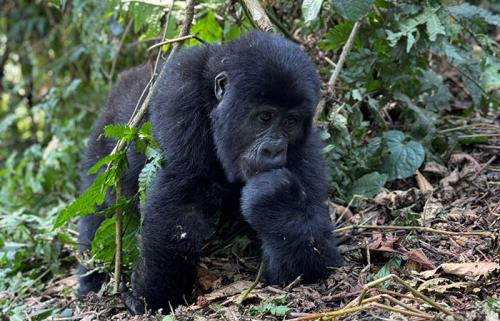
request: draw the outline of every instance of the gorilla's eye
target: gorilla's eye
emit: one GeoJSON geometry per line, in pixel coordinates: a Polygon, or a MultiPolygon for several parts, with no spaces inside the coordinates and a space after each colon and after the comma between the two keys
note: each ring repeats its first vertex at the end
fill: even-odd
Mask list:
{"type": "Polygon", "coordinates": [[[293,116],[288,116],[285,120],[285,126],[288,128],[294,127],[297,123],[298,121],[297,117],[293,116]]]}
{"type": "Polygon", "coordinates": [[[273,115],[272,114],[271,112],[265,111],[263,112],[261,112],[258,116],[259,120],[265,123],[267,123],[272,120],[273,115]]]}

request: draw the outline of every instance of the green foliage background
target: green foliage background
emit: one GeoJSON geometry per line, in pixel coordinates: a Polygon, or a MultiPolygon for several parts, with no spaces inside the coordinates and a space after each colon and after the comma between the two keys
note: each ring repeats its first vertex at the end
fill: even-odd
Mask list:
{"type": "MultiPolygon", "coordinates": [[[[337,84],[335,100],[327,99],[325,110],[319,120],[326,146],[325,150],[332,172],[331,190],[333,200],[346,205],[356,194],[372,198],[385,185],[410,177],[427,160],[439,160],[444,153],[467,145],[487,142],[489,137],[477,136],[462,138],[474,132],[467,128],[449,131],[443,129],[461,127],[474,113],[498,112],[500,80],[498,45],[491,36],[500,23],[499,5],[489,1],[462,1],[315,0],[293,1],[275,0],[265,8],[278,31],[300,42],[316,63],[321,76],[326,83],[333,69],[324,56],[335,62],[357,19],[363,22],[337,84]],[[443,70],[454,70],[455,77],[443,77],[443,70]]],[[[78,182],[81,172],[77,166],[93,122],[118,72],[151,58],[146,48],[159,41],[166,22],[167,8],[156,1],[84,0],[67,1],[63,0],[37,1],[18,0],[0,2],[0,196],[0,290],[13,296],[0,296],[0,312],[14,320],[23,318],[23,297],[38,291],[50,279],[67,273],[76,261],[69,253],[75,248],[76,227],[71,217],[81,214],[85,206],[90,213],[102,190],[68,209],[78,193],[78,182]],[[70,223],[63,228],[52,229],[64,223],[70,223]]],[[[227,42],[254,28],[239,2],[208,0],[198,4],[192,32],[209,43],[227,42]]],[[[153,164],[141,177],[141,198],[146,197],[147,186],[161,161],[145,128],[141,136],[135,131],[133,139],[145,140],[144,151],[153,164]]],[[[95,257],[110,263],[115,249],[104,239],[115,232],[111,214],[108,223],[103,226],[95,257]]],[[[167,29],[167,38],[175,38],[184,15],[185,1],[176,1],[167,29]]],[[[198,45],[197,40],[190,40],[186,46],[198,45]]],[[[118,129],[114,136],[124,137],[118,129]]]]}

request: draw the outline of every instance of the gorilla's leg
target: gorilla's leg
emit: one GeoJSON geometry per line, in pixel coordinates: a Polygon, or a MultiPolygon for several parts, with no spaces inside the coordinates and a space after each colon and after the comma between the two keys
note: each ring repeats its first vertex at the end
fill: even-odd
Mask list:
{"type": "MultiPolygon", "coordinates": [[[[104,216],[90,215],[79,219],[79,233],[78,242],[80,246],[79,252],[82,253],[90,251],[92,241],[98,228],[104,219],[104,216]]],[[[78,272],[80,276],[79,284],[80,283],[78,291],[79,296],[84,296],[91,292],[98,292],[106,277],[104,273],[97,273],[95,272],[85,276],[82,275],[89,271],[84,266],[80,264],[78,268],[78,272]]]]}
{"type": "Polygon", "coordinates": [[[306,186],[308,180],[304,177],[300,177],[287,169],[277,169],[259,174],[249,179],[242,192],[242,212],[246,219],[256,231],[262,242],[265,273],[266,282],[281,285],[289,282],[301,274],[307,283],[326,277],[330,274],[328,267],[340,266],[342,259],[336,247],[336,243],[332,233],[333,227],[325,201],[322,196],[326,193],[315,193],[315,186],[306,186]]]}
{"type": "Polygon", "coordinates": [[[144,300],[148,309],[156,310],[161,308],[165,311],[169,311],[169,306],[175,306],[184,301],[183,296],[189,298],[195,281],[196,269],[205,235],[206,225],[204,218],[203,196],[197,193],[200,184],[186,182],[185,178],[176,178],[175,175],[170,176],[161,170],[150,189],[147,202],[143,210],[144,219],[140,234],[141,252],[140,259],[132,277],[133,295],[127,294],[123,297],[127,307],[132,314],[144,314],[144,300]]]}

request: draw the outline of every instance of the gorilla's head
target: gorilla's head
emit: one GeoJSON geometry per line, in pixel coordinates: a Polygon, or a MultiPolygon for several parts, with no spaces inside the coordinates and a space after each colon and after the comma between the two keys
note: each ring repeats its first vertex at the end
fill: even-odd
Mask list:
{"type": "Polygon", "coordinates": [[[229,180],[244,180],[262,171],[287,166],[287,157],[301,149],[309,134],[315,109],[319,99],[320,83],[313,64],[297,45],[281,37],[265,33],[251,33],[245,37],[220,48],[219,53],[215,52],[208,63],[213,91],[217,103],[211,113],[213,134],[218,156],[229,180]]]}

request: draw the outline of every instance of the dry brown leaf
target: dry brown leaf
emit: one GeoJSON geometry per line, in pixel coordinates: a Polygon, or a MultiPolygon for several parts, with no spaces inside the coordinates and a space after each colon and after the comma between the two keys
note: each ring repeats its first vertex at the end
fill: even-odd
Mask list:
{"type": "Polygon", "coordinates": [[[456,165],[466,162],[471,163],[477,166],[479,166],[479,164],[475,158],[470,155],[466,153],[461,152],[458,152],[451,154],[449,160],[450,163],[456,165]]]}
{"type": "Polygon", "coordinates": [[[62,293],[64,288],[68,287],[75,288],[78,283],[78,278],[77,274],[72,276],[61,279],[55,282],[51,285],[47,287],[43,293],[44,296],[51,296],[58,295],[62,293]]]}
{"type": "Polygon", "coordinates": [[[406,207],[411,205],[415,203],[419,198],[420,194],[419,190],[415,188],[410,189],[405,191],[390,191],[392,192],[383,191],[375,197],[375,202],[376,202],[389,208],[390,209],[397,209],[406,207]]]}
{"type": "Polygon", "coordinates": [[[428,162],[427,162],[423,171],[427,173],[429,173],[433,174],[437,176],[443,177],[447,176],[449,172],[447,168],[444,166],[436,162],[432,161],[428,162]]]}
{"type": "Polygon", "coordinates": [[[252,281],[240,280],[207,294],[207,295],[203,296],[204,300],[209,303],[213,301],[228,297],[242,292],[251,286],[253,283],[252,281]]]}
{"type": "Polygon", "coordinates": [[[435,278],[424,282],[419,286],[417,290],[419,291],[423,291],[425,290],[429,292],[440,293],[446,293],[448,290],[453,289],[466,289],[469,284],[466,282],[459,282],[449,283],[450,281],[449,279],[443,278],[435,278]],[[448,283],[450,284],[445,284],[448,283]]]}
{"type": "Polygon", "coordinates": [[[421,215],[420,222],[422,226],[430,226],[432,222],[436,217],[443,209],[443,205],[435,198],[431,196],[427,201],[425,204],[424,208],[421,215]]]}
{"type": "Polygon", "coordinates": [[[353,213],[352,212],[349,208],[329,201],[328,203],[330,216],[332,220],[332,221],[336,222],[336,217],[340,219],[341,215],[344,220],[349,220],[353,217],[353,213]]]}
{"type": "Polygon", "coordinates": [[[424,194],[429,193],[433,191],[433,187],[425,177],[417,170],[416,173],[416,177],[417,183],[419,187],[420,192],[421,192],[424,194]]]}
{"type": "Polygon", "coordinates": [[[221,281],[216,275],[212,273],[206,268],[201,265],[197,265],[197,275],[198,281],[203,290],[215,289],[220,286],[220,281],[221,281]]]}
{"type": "Polygon", "coordinates": [[[418,263],[424,268],[433,269],[435,268],[435,266],[425,254],[422,249],[418,248],[410,251],[404,255],[406,259],[406,260],[418,263]]]}
{"type": "Polygon", "coordinates": [[[476,262],[472,263],[444,263],[434,270],[424,271],[419,274],[425,278],[429,278],[436,274],[441,273],[450,274],[462,277],[487,277],[491,273],[496,271],[500,271],[500,264],[493,262],[476,262]]]}

